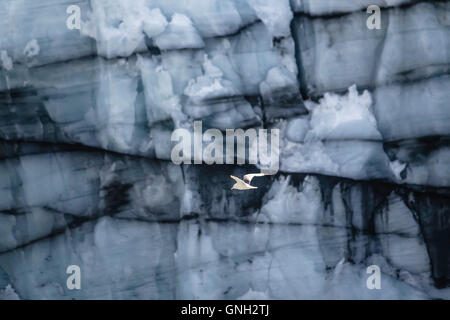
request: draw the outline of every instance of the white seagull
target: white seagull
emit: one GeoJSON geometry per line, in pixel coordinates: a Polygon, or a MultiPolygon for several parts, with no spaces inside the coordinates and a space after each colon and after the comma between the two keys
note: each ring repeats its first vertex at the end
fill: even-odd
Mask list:
{"type": "Polygon", "coordinates": [[[256,189],[258,188],[250,185],[253,178],[256,177],[260,177],[268,175],[263,173],[258,173],[256,174],[248,174],[243,176],[244,181],[236,177],[231,175],[231,178],[235,180],[236,182],[237,183],[233,185],[232,190],[234,189],[239,190],[243,190],[256,189]]]}

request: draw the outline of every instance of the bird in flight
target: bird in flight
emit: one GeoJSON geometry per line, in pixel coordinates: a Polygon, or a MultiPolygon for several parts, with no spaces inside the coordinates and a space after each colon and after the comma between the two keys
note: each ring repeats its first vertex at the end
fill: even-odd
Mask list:
{"type": "Polygon", "coordinates": [[[259,177],[267,175],[263,173],[258,173],[260,174],[250,174],[244,175],[244,180],[242,180],[232,175],[230,177],[236,181],[236,183],[232,186],[231,190],[235,189],[236,190],[245,190],[256,189],[258,188],[250,185],[250,184],[252,180],[255,177],[259,177]]]}

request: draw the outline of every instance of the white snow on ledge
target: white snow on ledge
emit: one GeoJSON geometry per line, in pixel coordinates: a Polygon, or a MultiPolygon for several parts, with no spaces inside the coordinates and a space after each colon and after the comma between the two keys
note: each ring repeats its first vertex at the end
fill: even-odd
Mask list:
{"type": "Polygon", "coordinates": [[[311,115],[291,119],[282,124],[281,165],[281,170],[288,172],[318,173],[357,179],[366,179],[392,177],[393,174],[389,167],[389,160],[382,148],[382,137],[377,127],[377,122],[372,110],[372,96],[367,90],[359,95],[356,85],[349,87],[348,94],[341,95],[333,93],[326,93],[318,103],[307,100],[305,104],[311,115]]]}
{"type": "Polygon", "coordinates": [[[0,60],[2,63],[2,67],[7,71],[11,71],[13,68],[13,63],[12,59],[8,56],[8,54],[6,50],[2,50],[1,52],[0,50],[0,60]]]}
{"type": "Polygon", "coordinates": [[[332,140],[343,139],[376,140],[382,140],[382,137],[377,127],[377,123],[371,108],[372,104],[372,98],[370,93],[366,89],[362,94],[358,94],[356,84],[349,88],[347,95],[340,95],[332,93],[326,93],[318,104],[310,101],[306,103],[306,107],[310,110],[311,114],[310,124],[312,128],[305,139],[328,139],[332,140]]]}

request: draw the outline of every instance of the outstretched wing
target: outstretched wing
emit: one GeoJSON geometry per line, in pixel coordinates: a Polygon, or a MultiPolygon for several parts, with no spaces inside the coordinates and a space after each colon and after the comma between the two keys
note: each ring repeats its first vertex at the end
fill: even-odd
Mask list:
{"type": "Polygon", "coordinates": [[[248,183],[252,183],[251,182],[254,177],[261,177],[267,175],[263,173],[259,173],[257,174],[250,174],[244,175],[244,180],[248,181],[248,183]]]}
{"type": "Polygon", "coordinates": [[[234,186],[241,188],[242,190],[249,189],[257,189],[257,187],[254,187],[246,183],[242,180],[234,176],[230,175],[230,177],[236,181],[236,184],[232,187],[236,187],[234,186]]]}
{"type": "Polygon", "coordinates": [[[237,183],[242,182],[244,182],[242,180],[232,175],[229,176],[237,182],[237,183]]]}

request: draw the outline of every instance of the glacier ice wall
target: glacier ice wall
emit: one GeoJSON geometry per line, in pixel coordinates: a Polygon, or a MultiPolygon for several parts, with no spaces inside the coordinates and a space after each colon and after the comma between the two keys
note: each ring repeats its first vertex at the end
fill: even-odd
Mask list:
{"type": "Polygon", "coordinates": [[[342,1],[308,0],[136,0],[79,0],[81,31],[66,28],[67,7],[75,3],[64,0],[5,0],[0,3],[0,299],[257,299],[423,299],[450,298],[450,72],[450,2],[401,0],[342,1]],[[204,128],[277,128],[281,131],[280,173],[254,182],[259,188],[248,193],[231,190],[230,174],[241,176],[259,168],[247,165],[174,165],[170,160],[172,131],[178,128],[192,129],[194,120],[202,120],[204,128]],[[382,268],[382,290],[368,290],[366,267],[374,264],[382,268]],[[82,273],[82,290],[68,290],[66,267],[78,264],[82,273]],[[373,3],[381,7],[381,30],[368,30],[366,8],[373,3]]]}

